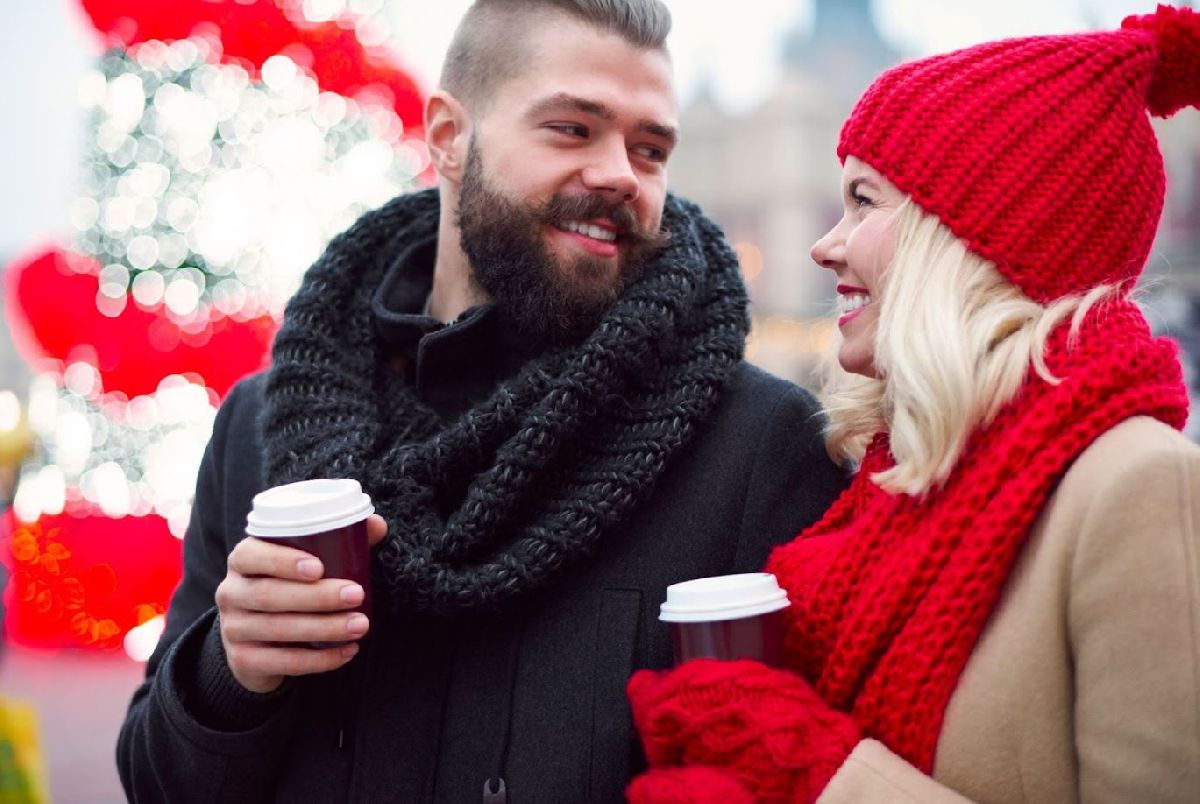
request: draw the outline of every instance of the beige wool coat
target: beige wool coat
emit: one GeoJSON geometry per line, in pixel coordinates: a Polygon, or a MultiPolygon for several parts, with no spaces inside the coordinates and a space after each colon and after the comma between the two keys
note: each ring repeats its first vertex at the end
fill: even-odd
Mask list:
{"type": "Polygon", "coordinates": [[[1200,448],[1164,424],[1139,416],[1100,436],[1072,465],[1041,515],[948,704],[931,779],[873,739],[860,742],[818,800],[818,804],[871,804],[886,802],[1030,804],[1200,802],[1200,448]]]}

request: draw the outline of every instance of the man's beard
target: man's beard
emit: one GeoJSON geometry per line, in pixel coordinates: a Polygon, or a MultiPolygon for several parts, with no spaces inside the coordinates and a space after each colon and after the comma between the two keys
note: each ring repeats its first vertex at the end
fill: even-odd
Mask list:
{"type": "Polygon", "coordinates": [[[474,281],[495,301],[498,310],[517,331],[552,344],[573,343],[586,337],[629,285],[644,273],[647,262],[667,241],[666,233],[645,230],[628,204],[611,202],[599,195],[554,195],[544,203],[522,203],[488,186],[479,151],[472,138],[464,168],[457,219],[463,249],[472,268],[474,281]],[[556,259],[543,240],[544,228],[605,217],[616,226],[618,254],[608,260],[583,254],[570,258],[556,259]],[[617,260],[617,276],[610,278],[612,258],[617,260]]]}

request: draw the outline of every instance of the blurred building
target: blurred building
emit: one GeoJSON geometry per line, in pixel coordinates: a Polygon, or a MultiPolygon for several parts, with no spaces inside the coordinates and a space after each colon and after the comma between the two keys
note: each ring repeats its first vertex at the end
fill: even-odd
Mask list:
{"type": "MultiPolygon", "coordinates": [[[[31,377],[31,372],[15,348],[9,326],[0,326],[0,514],[7,509],[11,501],[21,462],[27,455],[31,445],[31,439],[20,400],[25,397],[31,377]]],[[[0,310],[4,309],[5,283],[0,281],[0,310]]],[[[0,280],[6,260],[0,254],[0,280]]],[[[0,590],[3,590],[3,570],[0,568],[0,590]]]]}
{"type": "Polygon", "coordinates": [[[840,167],[835,154],[838,131],[855,100],[877,73],[900,59],[900,54],[884,40],[874,22],[870,0],[816,0],[811,29],[796,28],[782,36],[782,79],[773,94],[746,115],[728,115],[704,88],[680,117],[685,135],[670,167],[673,189],[699,203],[724,229],[740,255],[754,306],[756,325],[751,344],[751,358],[771,371],[802,380],[809,379],[815,353],[828,337],[827,313],[831,310],[833,279],[811,262],[809,247],[842,213],[839,198],[840,167]]]}
{"type": "Polygon", "coordinates": [[[1192,390],[1192,413],[1186,432],[1195,440],[1200,441],[1200,302],[1200,114],[1193,110],[1184,110],[1171,119],[1154,121],[1164,155],[1168,180],[1167,200],[1155,247],[1143,281],[1143,300],[1154,330],[1178,339],[1182,347],[1185,366],[1192,390]]]}
{"type": "MultiPolygon", "coordinates": [[[[684,136],[671,165],[672,189],[696,201],[723,227],[740,256],[753,303],[755,327],[748,350],[751,360],[774,372],[811,385],[818,355],[831,336],[834,278],[811,263],[809,248],[841,215],[839,192],[840,168],[834,152],[840,127],[859,95],[880,71],[906,57],[882,38],[874,19],[871,0],[813,0],[813,25],[787,32],[780,41],[783,70],[779,86],[760,105],[744,115],[731,115],[716,103],[711,93],[703,89],[680,115],[684,136]]],[[[1171,181],[1160,235],[1147,272],[1145,297],[1155,329],[1180,338],[1192,356],[1200,355],[1200,114],[1187,109],[1168,121],[1156,121],[1171,181]]],[[[1190,357],[1195,376],[1200,377],[1200,366],[1190,357]]]]}
{"type": "MultiPolygon", "coordinates": [[[[8,326],[0,326],[0,390],[10,390],[25,394],[30,377],[30,370],[16,350],[12,340],[12,336],[8,326]]],[[[0,311],[3,307],[5,290],[4,283],[0,281],[0,311]]],[[[0,253],[0,277],[2,277],[4,266],[7,261],[4,255],[0,253]]]]}

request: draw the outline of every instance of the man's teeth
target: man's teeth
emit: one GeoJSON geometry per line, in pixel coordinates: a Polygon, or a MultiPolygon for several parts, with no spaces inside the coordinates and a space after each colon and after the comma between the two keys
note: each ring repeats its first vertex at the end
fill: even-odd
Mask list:
{"type": "Polygon", "coordinates": [[[872,298],[868,295],[862,294],[851,294],[849,295],[839,295],[838,300],[838,309],[840,314],[848,313],[858,309],[870,303],[872,298]]]}
{"type": "Polygon", "coordinates": [[[615,233],[595,225],[576,222],[567,222],[562,226],[565,230],[583,235],[593,239],[611,242],[618,238],[615,233]]]}

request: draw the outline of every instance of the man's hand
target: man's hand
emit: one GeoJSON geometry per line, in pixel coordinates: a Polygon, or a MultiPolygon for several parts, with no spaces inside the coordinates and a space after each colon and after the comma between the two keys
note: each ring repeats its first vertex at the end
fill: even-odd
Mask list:
{"type": "MultiPolygon", "coordinates": [[[[229,554],[227,575],[214,593],[219,613],[221,637],[228,664],[236,680],[247,689],[261,694],[273,691],[282,684],[284,677],[326,672],[344,665],[358,652],[358,644],[316,649],[287,643],[338,642],[360,639],[369,629],[368,618],[361,613],[348,611],[362,602],[364,591],[359,584],[343,579],[323,578],[324,569],[320,561],[306,552],[247,536],[229,554]]],[[[368,540],[372,548],[385,538],[387,527],[385,520],[374,514],[367,521],[368,540]]]]}

